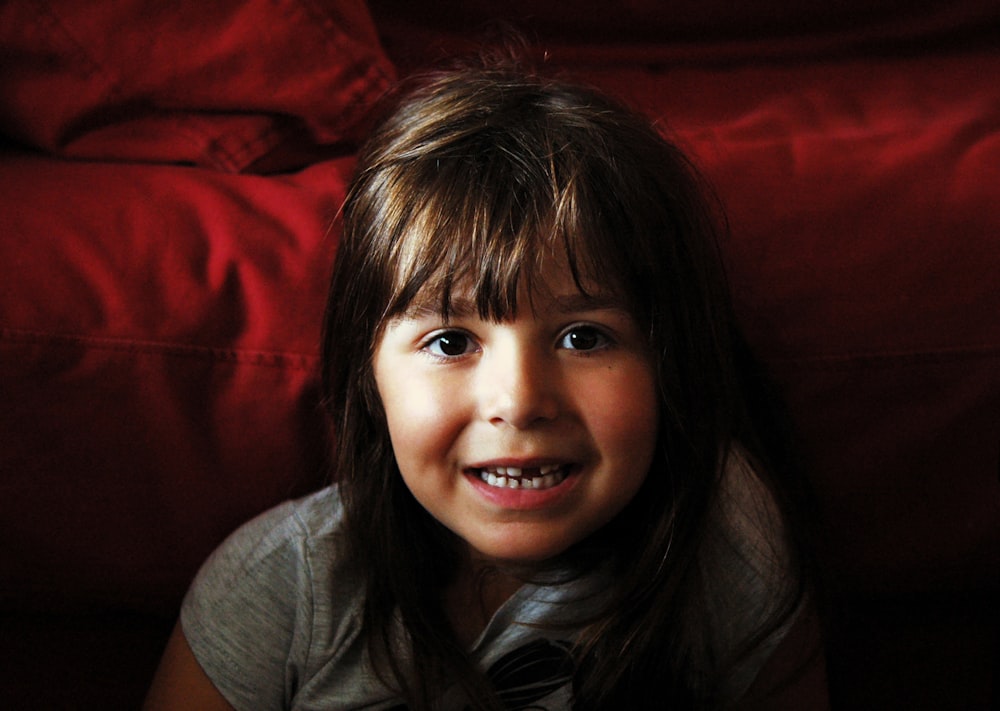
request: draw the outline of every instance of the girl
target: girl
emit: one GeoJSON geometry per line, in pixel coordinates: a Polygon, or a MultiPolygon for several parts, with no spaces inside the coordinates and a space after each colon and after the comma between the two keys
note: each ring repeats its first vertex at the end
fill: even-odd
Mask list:
{"type": "Polygon", "coordinates": [[[781,449],[769,446],[763,408],[736,328],[719,261],[712,204],[688,160],[643,119],[593,91],[524,73],[510,64],[455,69],[425,78],[399,102],[364,148],[343,212],[343,234],[330,288],[323,347],[325,400],[337,434],[337,485],[268,512],[233,535],[204,566],[191,590],[147,703],[149,708],[278,708],[550,709],[685,708],[727,706],[742,698],[805,604],[805,565],[786,513],[781,449]]]}

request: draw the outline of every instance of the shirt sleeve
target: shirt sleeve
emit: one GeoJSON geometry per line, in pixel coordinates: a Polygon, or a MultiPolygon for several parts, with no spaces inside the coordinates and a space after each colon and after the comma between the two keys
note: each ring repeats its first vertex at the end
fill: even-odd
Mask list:
{"type": "Polygon", "coordinates": [[[307,533],[289,503],[264,514],[237,530],[205,562],[188,592],[181,608],[181,624],[186,638],[198,662],[224,697],[238,710],[266,710],[288,708],[295,693],[309,648],[313,604],[311,574],[307,552],[307,533]]]}

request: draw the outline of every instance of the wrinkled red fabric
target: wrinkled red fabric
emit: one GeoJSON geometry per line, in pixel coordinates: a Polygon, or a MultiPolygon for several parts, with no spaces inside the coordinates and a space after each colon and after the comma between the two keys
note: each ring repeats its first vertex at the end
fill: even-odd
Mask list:
{"type": "Polygon", "coordinates": [[[818,57],[856,56],[865,53],[892,53],[937,47],[964,49],[974,44],[993,46],[1000,27],[1000,7],[992,0],[958,0],[950,2],[899,0],[848,0],[832,3],[804,3],[796,0],[738,3],[721,0],[684,0],[665,3],[658,0],[580,0],[569,9],[560,3],[540,3],[535,0],[508,0],[500,4],[487,0],[442,0],[432,3],[414,3],[407,0],[370,0],[369,5],[387,51],[399,67],[416,67],[448,57],[476,50],[484,40],[508,36],[512,30],[534,44],[550,63],[569,66],[592,65],[627,67],[661,65],[720,65],[734,62],[793,61],[818,57]]]}
{"type": "Polygon", "coordinates": [[[357,143],[367,132],[370,107],[392,82],[395,70],[382,51],[366,6],[358,0],[220,0],[209,3],[188,0],[166,4],[132,0],[92,3],[58,0],[43,3],[9,0],[0,5],[0,134],[56,155],[73,158],[197,164],[231,172],[257,168],[270,171],[301,165],[320,154],[320,146],[357,143]]]}
{"type": "Polygon", "coordinates": [[[317,395],[317,351],[326,284],[337,242],[328,229],[340,202],[353,159],[330,161],[282,178],[228,175],[184,167],[65,162],[39,156],[7,155],[0,165],[5,237],[0,243],[0,384],[0,525],[4,533],[0,556],[0,589],[7,604],[30,608],[46,604],[75,609],[92,605],[129,604],[144,610],[164,610],[175,604],[203,557],[237,524],[278,500],[313,488],[324,480],[327,434],[317,395]]]}

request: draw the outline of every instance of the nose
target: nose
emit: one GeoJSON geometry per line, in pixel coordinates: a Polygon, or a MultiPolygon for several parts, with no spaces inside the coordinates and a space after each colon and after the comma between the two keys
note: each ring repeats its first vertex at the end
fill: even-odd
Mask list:
{"type": "Polygon", "coordinates": [[[478,388],[481,412],[484,419],[497,426],[507,426],[516,429],[526,429],[557,418],[561,408],[559,368],[554,367],[553,357],[534,345],[522,343],[513,338],[506,343],[498,344],[488,352],[480,365],[478,388]]]}

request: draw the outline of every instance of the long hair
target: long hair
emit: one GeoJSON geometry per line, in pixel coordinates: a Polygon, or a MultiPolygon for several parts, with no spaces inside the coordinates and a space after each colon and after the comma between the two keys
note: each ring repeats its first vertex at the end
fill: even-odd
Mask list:
{"type": "MultiPolygon", "coordinates": [[[[430,289],[447,313],[454,285],[470,286],[481,317],[503,320],[516,312],[519,287],[536,284],[545,254],[565,254],[577,284],[613,284],[644,331],[656,362],[661,414],[655,461],[638,495],[616,519],[568,554],[598,548],[615,568],[618,586],[607,607],[588,623],[577,650],[576,700],[580,708],[606,708],[618,703],[641,707],[672,698],[691,704],[711,699],[717,679],[705,676],[697,644],[686,644],[698,582],[697,551],[705,534],[711,503],[735,445],[765,476],[775,467],[752,424],[742,343],[736,327],[717,244],[725,226],[711,192],[686,156],[645,119],[597,91],[536,75],[509,62],[462,67],[426,76],[404,92],[363,148],[342,214],[343,232],[331,283],[323,337],[324,394],[338,442],[335,464],[343,495],[352,557],[368,581],[364,625],[372,657],[416,707],[425,707],[447,679],[460,681],[484,709],[496,704],[450,631],[441,592],[455,576],[459,552],[455,537],[423,510],[406,488],[397,469],[373,375],[372,359],[386,322],[430,289]],[[414,665],[403,669],[392,651],[408,645],[414,665]]],[[[761,621],[761,636],[789,617],[798,599],[792,594],[773,619],[761,621]]]]}

